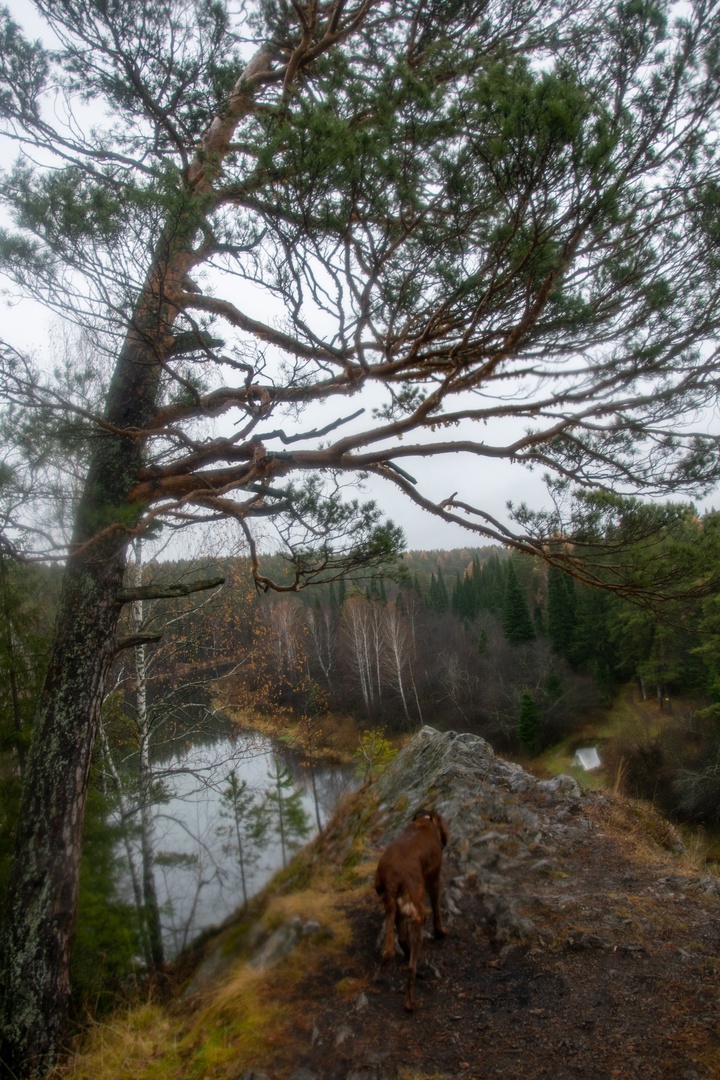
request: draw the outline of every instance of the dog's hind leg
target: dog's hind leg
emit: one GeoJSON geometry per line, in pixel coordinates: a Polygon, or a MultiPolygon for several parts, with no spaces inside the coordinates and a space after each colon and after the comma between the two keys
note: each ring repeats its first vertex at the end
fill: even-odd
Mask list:
{"type": "Polygon", "coordinates": [[[415,1012],[415,1004],[414,989],[423,934],[423,921],[416,912],[415,917],[411,917],[406,920],[406,931],[409,948],[408,977],[406,995],[404,1004],[406,1009],[411,1012],[415,1012]]]}
{"type": "Polygon", "coordinates": [[[431,902],[433,918],[433,924],[434,938],[439,939],[447,937],[447,931],[443,925],[440,907],[440,873],[427,878],[426,887],[431,902]]]}
{"type": "Polygon", "coordinates": [[[394,958],[395,948],[395,926],[397,915],[396,899],[387,893],[384,896],[385,912],[385,934],[382,958],[382,963],[387,964],[394,958]]]}

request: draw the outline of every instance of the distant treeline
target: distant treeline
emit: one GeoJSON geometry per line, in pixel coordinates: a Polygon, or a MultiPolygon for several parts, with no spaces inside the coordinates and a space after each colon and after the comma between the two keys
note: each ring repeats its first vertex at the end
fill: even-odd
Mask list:
{"type": "MultiPolygon", "coordinates": [[[[720,516],[713,511],[701,517],[689,510],[671,518],[672,524],[620,547],[634,580],[667,582],[665,601],[651,605],[640,589],[634,598],[613,590],[615,570],[608,569],[609,590],[589,587],[543,560],[493,547],[407,552],[400,563],[366,580],[340,580],[293,594],[257,591],[246,558],[148,563],[141,572],[144,583],[169,584],[222,574],[226,582],[220,589],[179,600],[145,601],[141,629],[160,638],[147,648],[152,704],[180,726],[179,689],[201,684],[236,713],[293,714],[297,719],[321,712],[354,717],[359,729],[382,726],[390,730],[411,730],[422,722],[480,732],[502,750],[535,752],[575,729],[588,707],[610,703],[618,686],[631,680],[669,714],[678,695],[693,699],[691,733],[679,740],[692,749],[691,769],[703,768],[720,744],[720,602],[714,582],[720,579],[720,516]]],[[[52,616],[53,572],[5,566],[2,580],[5,628],[1,650],[0,722],[5,750],[21,757],[26,752],[33,699],[52,616]]],[[[132,705],[133,675],[126,654],[120,653],[113,677],[116,696],[132,705]]],[[[280,582],[290,580],[286,562],[276,555],[263,561],[266,574],[280,582]]],[[[671,750],[654,747],[662,772],[671,750]]],[[[139,629],[127,605],[126,633],[139,629]]]]}
{"type": "MultiPolygon", "coordinates": [[[[618,685],[636,679],[641,692],[663,704],[679,694],[692,694],[711,712],[720,698],[717,597],[692,588],[700,566],[717,562],[718,517],[713,513],[701,518],[690,514],[668,534],[627,547],[636,578],[641,578],[645,559],[656,577],[664,561],[672,568],[673,591],[662,606],[585,585],[546,562],[494,547],[406,553],[400,564],[368,581],[341,581],[293,594],[256,593],[243,559],[212,564],[206,570],[225,574],[228,584],[201,609],[193,608],[174,628],[184,643],[180,651],[184,663],[242,665],[233,680],[235,699],[260,708],[283,704],[301,715],[311,686],[331,710],[352,714],[360,724],[410,729],[420,722],[464,727],[484,734],[502,749],[540,748],[574,727],[582,709],[610,701],[618,685]]],[[[191,572],[187,564],[165,564],[154,571],[177,576],[191,572]]],[[[265,560],[270,575],[283,576],[282,559],[265,560]]]]}

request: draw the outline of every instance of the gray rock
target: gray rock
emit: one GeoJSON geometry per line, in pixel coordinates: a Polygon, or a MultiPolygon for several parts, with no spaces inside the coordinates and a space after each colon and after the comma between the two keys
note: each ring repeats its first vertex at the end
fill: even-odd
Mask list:
{"type": "Polygon", "coordinates": [[[226,973],[235,961],[235,957],[224,953],[220,950],[216,949],[209,953],[196,970],[190,982],[183,992],[182,997],[186,1000],[226,973]]]}
{"type": "Polygon", "coordinates": [[[554,798],[575,800],[579,801],[583,795],[583,790],[577,781],[572,777],[566,774],[562,774],[550,780],[537,782],[537,787],[539,791],[547,793],[554,798]]]}
{"type": "Polygon", "coordinates": [[[301,919],[293,918],[280,926],[272,933],[251,958],[249,962],[250,967],[257,970],[273,966],[292,953],[298,943],[301,932],[301,919]]]}
{"type": "Polygon", "coordinates": [[[612,948],[612,943],[600,935],[581,932],[570,936],[566,940],[566,947],[573,951],[580,951],[588,949],[607,950],[612,948]]]}
{"type": "Polygon", "coordinates": [[[555,858],[546,858],[540,860],[532,865],[530,868],[531,872],[550,874],[559,867],[559,861],[555,858]]]}

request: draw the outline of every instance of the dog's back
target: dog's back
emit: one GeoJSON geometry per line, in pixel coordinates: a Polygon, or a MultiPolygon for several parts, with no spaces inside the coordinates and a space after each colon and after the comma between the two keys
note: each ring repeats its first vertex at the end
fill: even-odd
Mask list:
{"type": "Polygon", "coordinates": [[[429,820],[415,818],[403,833],[387,847],[381,856],[377,867],[375,885],[378,895],[383,896],[387,895],[397,898],[403,891],[407,891],[418,885],[423,888],[427,876],[438,872],[442,861],[442,845],[436,825],[429,820]]]}

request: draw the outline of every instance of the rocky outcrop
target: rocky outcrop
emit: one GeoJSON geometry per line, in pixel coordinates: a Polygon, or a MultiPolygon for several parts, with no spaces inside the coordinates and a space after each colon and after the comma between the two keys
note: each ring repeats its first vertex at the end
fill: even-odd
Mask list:
{"type": "MultiPolygon", "coordinates": [[[[450,827],[451,841],[447,850],[443,904],[449,923],[458,915],[463,896],[467,891],[481,895],[488,931],[499,947],[540,940],[546,931],[527,913],[541,906],[531,884],[556,870],[555,852],[559,842],[578,841],[594,829],[581,810],[586,795],[570,775],[542,782],[513,763],[498,758],[487,741],[472,733],[441,732],[426,726],[421,729],[374,782],[357,798],[346,819],[342,818],[325,840],[340,860],[346,857],[359,831],[366,830],[378,851],[401,832],[416,809],[424,805],[440,810],[450,827]]],[[[256,970],[274,966],[286,958],[304,938],[325,933],[321,924],[294,916],[269,930],[258,919],[243,937],[243,949],[250,967],[256,970]]],[[[210,948],[186,988],[189,997],[224,974],[238,958],[222,939],[220,944],[210,948]]]]}
{"type": "Polygon", "coordinates": [[[468,733],[439,732],[427,727],[418,732],[379,778],[351,797],[322,836],[299,855],[295,872],[298,890],[307,889],[316,872],[343,911],[345,926],[333,944],[332,931],[303,904],[301,916],[293,912],[293,886],[286,875],[270,888],[267,902],[284,917],[244,916],[242,935],[231,927],[207,953],[194,981],[195,988],[239,956],[232,943],[242,939],[240,954],[257,977],[283,982],[283,959],[306,942],[313,974],[304,979],[300,953],[291,966],[303,987],[292,991],[301,1013],[292,1055],[264,1050],[256,1069],[237,1072],[243,1080],[396,1080],[401,1076],[434,1076],[442,1080],[561,1076],[604,1080],[613,1074],[636,1080],[711,1076],[696,1064],[715,1051],[715,1003],[720,1007],[716,928],[720,921],[720,887],[716,876],[696,872],[676,856],[682,847],[676,830],[645,804],[584,791],[570,775],[543,780],[496,756],[486,740],[468,733]],[[445,860],[444,918],[451,934],[423,950],[419,1015],[410,1019],[402,1006],[403,960],[388,970],[379,966],[382,913],[371,886],[377,856],[422,806],[442,812],[452,833],[445,860]],[[557,1062],[571,1062],[563,1072],[557,1062]]]}
{"type": "Polygon", "coordinates": [[[444,902],[450,920],[458,911],[462,893],[469,888],[482,893],[490,930],[500,944],[541,938],[544,931],[520,910],[537,906],[533,893],[518,888],[517,876],[508,877],[508,868],[522,863],[527,872],[521,876],[531,885],[535,875],[546,874],[554,869],[553,853],[559,840],[568,841],[583,839],[594,827],[582,812],[584,793],[573,777],[563,775],[547,781],[539,780],[516,765],[497,757],[485,739],[471,733],[440,732],[425,726],[394,760],[377,782],[379,842],[383,846],[403,828],[412,812],[422,805],[438,809],[449,823],[452,839],[446,854],[452,876],[446,886],[444,902]]]}

